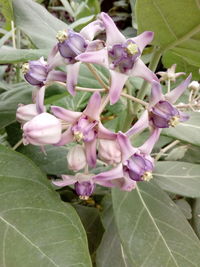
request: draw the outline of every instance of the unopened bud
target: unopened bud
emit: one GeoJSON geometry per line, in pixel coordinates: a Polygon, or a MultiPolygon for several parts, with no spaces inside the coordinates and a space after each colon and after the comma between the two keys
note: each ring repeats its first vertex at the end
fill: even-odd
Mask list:
{"type": "Polygon", "coordinates": [[[193,81],[189,84],[188,88],[191,90],[198,91],[200,89],[200,85],[198,81],[193,81]]]}
{"type": "Polygon", "coordinates": [[[29,121],[34,118],[34,117],[38,115],[37,109],[36,108],[36,104],[30,104],[26,105],[20,104],[17,109],[16,114],[16,120],[21,123],[23,124],[29,121]]]}
{"type": "Polygon", "coordinates": [[[69,169],[73,170],[74,171],[78,171],[84,168],[86,165],[87,164],[86,157],[84,149],[81,145],[76,145],[70,149],[67,156],[68,165],[69,169]]]}
{"type": "Polygon", "coordinates": [[[30,144],[36,145],[55,144],[59,142],[61,138],[61,122],[54,116],[50,114],[46,113],[41,113],[35,117],[31,120],[25,123],[23,127],[23,141],[25,145],[30,144]]]}
{"type": "Polygon", "coordinates": [[[98,154],[99,158],[108,164],[111,165],[117,164],[121,162],[121,152],[119,144],[114,140],[110,140],[103,139],[99,140],[98,154]]]}

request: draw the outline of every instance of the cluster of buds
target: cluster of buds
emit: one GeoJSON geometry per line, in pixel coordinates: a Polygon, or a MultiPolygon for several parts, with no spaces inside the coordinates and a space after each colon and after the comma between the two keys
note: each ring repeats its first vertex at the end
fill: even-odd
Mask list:
{"type": "MultiPolygon", "coordinates": [[[[56,37],[58,42],[53,48],[47,60],[43,58],[25,64],[22,71],[27,82],[35,86],[34,95],[34,103],[27,105],[19,105],[16,116],[23,129],[23,145],[31,144],[43,147],[47,144],[62,146],[70,143],[74,144],[69,151],[67,156],[68,166],[74,173],[74,175],[63,174],[60,179],[53,181],[54,185],[61,186],[73,185],[80,198],[86,199],[93,193],[96,184],[108,187],[118,187],[122,190],[129,191],[135,188],[137,181],[149,181],[152,177],[152,173],[154,166],[154,160],[150,154],[161,133],[162,128],[174,127],[180,122],[187,120],[188,116],[176,108],[174,104],[190,83],[191,75],[174,89],[164,95],[158,78],[143,62],[140,57],[143,50],[153,39],[153,32],[147,31],[133,38],[126,39],[117,28],[112,19],[106,13],[101,13],[96,21],[89,24],[78,33],[71,30],[59,31],[56,37]],[[90,98],[86,107],[82,112],[73,111],[57,106],[52,106],[48,114],[44,105],[45,89],[50,82],[56,82],[63,83],[71,95],[75,95],[79,69],[81,62],[89,64],[98,64],[106,68],[110,74],[110,84],[105,86],[104,90],[107,95],[101,96],[97,88],[90,98]],[[151,83],[151,94],[145,110],[137,122],[126,132],[112,132],[103,125],[100,116],[107,103],[114,104],[119,100],[124,86],[128,78],[134,76],[140,77],[151,83]],[[130,137],[146,129],[150,129],[150,135],[143,145],[137,148],[132,146],[130,137]],[[93,174],[98,161],[110,167],[108,171],[93,174]],[[105,31],[106,35],[106,42],[95,38],[98,34],[105,31]],[[61,66],[66,66],[66,72],[55,69],[61,66]]],[[[165,73],[159,73],[163,79],[173,80],[184,73],[175,74],[175,65],[165,73]]]]}

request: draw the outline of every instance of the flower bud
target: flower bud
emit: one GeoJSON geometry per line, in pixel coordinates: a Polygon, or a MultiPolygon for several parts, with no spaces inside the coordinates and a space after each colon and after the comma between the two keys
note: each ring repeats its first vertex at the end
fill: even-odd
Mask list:
{"type": "Polygon", "coordinates": [[[72,147],[68,153],[67,157],[68,165],[69,169],[72,169],[74,171],[78,171],[84,168],[86,165],[87,164],[86,157],[84,149],[81,145],[74,145],[76,146],[72,147]]]}
{"type": "Polygon", "coordinates": [[[30,144],[28,143],[35,145],[56,144],[61,138],[61,129],[62,131],[61,122],[57,118],[50,114],[46,113],[41,113],[35,117],[31,120],[25,123],[23,127],[23,141],[25,145],[30,144]]]}
{"type": "Polygon", "coordinates": [[[16,120],[19,122],[23,124],[29,121],[34,118],[34,117],[38,115],[38,110],[37,112],[36,104],[30,104],[26,105],[20,104],[17,109],[16,114],[16,120]]]}
{"type": "Polygon", "coordinates": [[[189,84],[188,88],[192,90],[197,91],[200,89],[200,83],[199,85],[198,81],[193,81],[189,84]]]}
{"type": "Polygon", "coordinates": [[[25,63],[22,67],[22,71],[26,80],[31,84],[33,85],[40,86],[40,87],[44,85],[44,83],[46,80],[48,72],[47,67],[47,62],[45,62],[43,57],[42,56],[39,60],[31,61],[28,62],[30,63],[25,63]]]}
{"type": "Polygon", "coordinates": [[[99,141],[98,154],[99,158],[108,164],[111,165],[117,164],[121,162],[121,152],[119,144],[118,145],[117,141],[113,140],[100,139],[99,141]]]}
{"type": "Polygon", "coordinates": [[[76,192],[79,196],[80,199],[87,200],[89,197],[93,192],[95,188],[95,184],[91,181],[85,181],[80,183],[78,182],[75,183],[75,188],[76,192]]]}

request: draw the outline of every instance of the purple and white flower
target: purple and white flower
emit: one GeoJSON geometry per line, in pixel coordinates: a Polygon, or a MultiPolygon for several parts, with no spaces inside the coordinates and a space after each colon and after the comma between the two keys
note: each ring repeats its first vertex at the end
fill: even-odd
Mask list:
{"type": "Polygon", "coordinates": [[[69,143],[75,141],[79,143],[82,142],[84,143],[87,161],[90,166],[94,167],[96,163],[96,149],[97,139],[107,139],[112,140],[116,138],[116,134],[106,129],[100,121],[101,97],[99,93],[95,92],[91,97],[87,106],[83,112],[76,112],[62,108],[63,107],[51,106],[51,110],[55,116],[64,121],[68,123],[69,125],[68,129],[63,133],[61,139],[56,145],[61,146],[69,143]]]}
{"type": "Polygon", "coordinates": [[[110,74],[111,78],[111,84],[109,92],[111,105],[118,101],[123,87],[125,83],[129,76],[137,76],[142,78],[150,82],[154,80],[158,80],[157,76],[150,70],[146,66],[140,58],[140,56],[145,46],[151,42],[153,38],[153,32],[146,31],[134,38],[126,39],[117,28],[113,21],[106,13],[102,12],[100,16],[106,31],[106,47],[97,51],[85,52],[75,58],[83,62],[94,63],[99,64],[109,69],[110,74]]]}
{"type": "Polygon", "coordinates": [[[105,172],[100,173],[93,177],[95,183],[105,186],[110,187],[118,186],[122,190],[126,191],[130,191],[135,188],[136,182],[141,181],[149,181],[152,177],[152,173],[154,166],[154,161],[150,154],[152,150],[160,135],[160,129],[154,129],[151,135],[148,139],[142,146],[138,148],[134,148],[131,144],[129,138],[123,133],[119,132],[117,138],[121,149],[122,157],[122,161],[117,167],[105,172]]]}

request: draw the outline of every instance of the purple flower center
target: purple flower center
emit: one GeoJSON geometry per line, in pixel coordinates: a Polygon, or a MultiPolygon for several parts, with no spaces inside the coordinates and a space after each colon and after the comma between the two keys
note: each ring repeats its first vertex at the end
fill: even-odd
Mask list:
{"type": "Polygon", "coordinates": [[[136,60],[141,54],[141,53],[138,47],[135,42],[131,40],[127,40],[124,44],[119,44],[113,45],[111,49],[108,51],[111,61],[112,59],[111,68],[118,68],[120,72],[124,73],[128,70],[132,69],[134,64],[136,60]]]}
{"type": "Polygon", "coordinates": [[[87,44],[85,40],[81,35],[81,34],[75,32],[71,30],[66,31],[62,31],[58,32],[57,36],[58,42],[59,40],[58,47],[59,51],[61,55],[69,61],[67,62],[72,64],[76,62],[75,57],[80,54],[84,52],[85,52],[86,48],[87,48],[87,44]]]}
{"type": "Polygon", "coordinates": [[[72,128],[72,132],[74,136],[74,139],[78,142],[85,141],[83,142],[88,142],[92,141],[96,137],[97,131],[96,127],[98,123],[98,121],[90,119],[88,116],[82,115],[74,125],[72,128]]]}
{"type": "Polygon", "coordinates": [[[133,180],[137,181],[141,181],[145,180],[147,181],[151,179],[152,177],[152,175],[153,165],[151,161],[145,158],[145,156],[135,153],[135,154],[130,157],[124,164],[123,169],[126,174],[133,180]]]}
{"type": "Polygon", "coordinates": [[[176,126],[180,121],[180,115],[178,110],[174,107],[167,101],[159,101],[152,109],[150,113],[150,116],[151,120],[155,127],[160,128],[167,128],[170,126],[176,126]]]}

